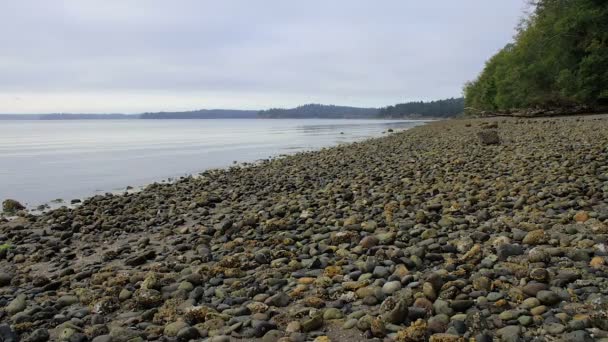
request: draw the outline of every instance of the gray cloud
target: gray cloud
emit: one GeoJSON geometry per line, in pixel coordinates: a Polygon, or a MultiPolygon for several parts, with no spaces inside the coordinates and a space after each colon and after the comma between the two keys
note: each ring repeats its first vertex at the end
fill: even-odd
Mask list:
{"type": "Polygon", "coordinates": [[[59,1],[22,0],[0,2],[0,19],[6,29],[0,30],[0,112],[63,111],[92,112],[188,109],[217,107],[238,108],[254,108],[295,105],[311,101],[366,106],[380,106],[410,99],[429,99],[459,96],[464,82],[475,77],[486,59],[510,40],[524,7],[524,1],[474,0],[403,1],[319,0],[295,2],[281,0],[253,1],[69,0],[59,1]]]}

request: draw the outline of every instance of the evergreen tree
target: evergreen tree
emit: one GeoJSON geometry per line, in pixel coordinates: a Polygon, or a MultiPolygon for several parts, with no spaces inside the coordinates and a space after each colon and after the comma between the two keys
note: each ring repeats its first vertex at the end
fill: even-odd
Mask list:
{"type": "Polygon", "coordinates": [[[404,103],[386,107],[380,109],[379,116],[385,118],[424,117],[435,117],[439,118],[455,116],[462,113],[464,108],[464,98],[451,98],[448,99],[426,102],[421,101],[404,103]]]}
{"type": "Polygon", "coordinates": [[[604,0],[537,0],[533,13],[519,25],[513,44],[509,44],[487,61],[484,69],[477,79],[466,84],[464,90],[467,112],[522,109],[536,107],[545,108],[582,105],[594,107],[608,105],[608,2],[604,0]]]}

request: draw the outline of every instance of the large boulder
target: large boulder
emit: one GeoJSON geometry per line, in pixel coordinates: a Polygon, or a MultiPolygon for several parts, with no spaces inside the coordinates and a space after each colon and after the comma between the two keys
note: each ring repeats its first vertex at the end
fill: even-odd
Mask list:
{"type": "Polygon", "coordinates": [[[10,214],[14,214],[18,211],[25,209],[25,206],[24,206],[19,202],[15,200],[11,199],[6,199],[6,200],[2,202],[2,208],[3,212],[10,214]]]}

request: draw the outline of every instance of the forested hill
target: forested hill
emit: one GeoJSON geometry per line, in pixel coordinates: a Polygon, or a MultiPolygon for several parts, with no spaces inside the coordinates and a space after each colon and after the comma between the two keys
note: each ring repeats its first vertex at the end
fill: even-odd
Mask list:
{"type": "Polygon", "coordinates": [[[257,114],[257,110],[236,110],[214,109],[205,110],[200,110],[181,112],[167,112],[145,113],[139,115],[139,119],[225,119],[248,118],[256,118],[257,114]]]}
{"type": "Polygon", "coordinates": [[[608,3],[604,0],[537,0],[533,13],[521,23],[514,38],[514,42],[509,44],[487,61],[485,67],[479,77],[465,86],[465,105],[468,113],[478,113],[482,111],[502,111],[509,112],[533,109],[552,111],[556,108],[585,111],[597,109],[608,106],[608,3]]]}
{"type": "Polygon", "coordinates": [[[427,102],[422,101],[403,103],[381,108],[379,112],[379,117],[386,118],[405,118],[428,117],[443,118],[455,116],[464,112],[464,98],[452,98],[447,99],[427,102]]]}
{"type": "Polygon", "coordinates": [[[263,118],[372,118],[377,116],[378,112],[378,108],[363,108],[331,105],[311,104],[307,104],[299,107],[288,109],[272,108],[274,109],[263,110],[258,112],[258,117],[263,118]]]}
{"type": "Polygon", "coordinates": [[[219,109],[208,109],[180,112],[150,112],[139,114],[6,114],[0,114],[0,120],[73,120],[142,119],[146,120],[177,119],[244,119],[267,118],[289,118],[300,119],[309,118],[332,119],[354,119],[435,117],[440,118],[450,117],[463,112],[463,98],[426,102],[412,102],[385,107],[381,109],[317,104],[309,104],[289,109],[276,108],[265,110],[241,110],[219,109]]]}

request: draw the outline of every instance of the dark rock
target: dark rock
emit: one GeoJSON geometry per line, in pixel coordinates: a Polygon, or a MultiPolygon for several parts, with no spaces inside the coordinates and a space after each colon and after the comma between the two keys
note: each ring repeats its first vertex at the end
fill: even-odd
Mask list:
{"type": "Polygon", "coordinates": [[[520,245],[512,244],[502,244],[497,247],[497,255],[500,260],[506,260],[508,257],[522,255],[524,252],[524,247],[520,245]]]}
{"type": "Polygon", "coordinates": [[[542,290],[546,290],[550,287],[547,284],[535,282],[530,282],[523,287],[522,290],[525,294],[532,297],[536,297],[538,292],[542,290]]]}
{"type": "Polygon", "coordinates": [[[608,314],[604,311],[594,312],[590,317],[590,322],[592,326],[598,328],[602,330],[608,331],[608,314]]]}
{"type": "Polygon", "coordinates": [[[387,323],[400,324],[404,322],[408,315],[408,310],[407,303],[403,300],[399,300],[392,296],[384,300],[384,301],[379,309],[383,312],[382,316],[387,323]]]}
{"type": "Polygon", "coordinates": [[[566,286],[566,285],[575,281],[581,278],[581,274],[578,272],[574,270],[560,270],[553,280],[552,279],[551,283],[553,286],[562,287],[566,286]]]}
{"type": "Polygon", "coordinates": [[[555,292],[547,290],[540,290],[536,295],[536,296],[540,301],[542,303],[546,305],[554,305],[562,301],[561,300],[561,299],[555,292]]]}
{"type": "Polygon", "coordinates": [[[260,264],[268,264],[271,262],[271,258],[270,251],[266,250],[267,251],[260,251],[256,253],[255,252],[254,259],[255,261],[260,264]]]}
{"type": "Polygon", "coordinates": [[[486,145],[497,145],[501,142],[500,141],[499,135],[497,130],[486,130],[478,132],[478,136],[481,143],[481,144],[486,145]]]}
{"type": "Polygon", "coordinates": [[[188,341],[199,338],[199,332],[196,328],[192,327],[187,327],[183,328],[178,332],[177,337],[179,341],[188,341]]]}
{"type": "Polygon", "coordinates": [[[459,312],[464,312],[468,309],[473,306],[475,302],[472,300],[454,300],[450,302],[450,306],[454,311],[459,312]]]}
{"type": "Polygon", "coordinates": [[[0,286],[5,286],[10,285],[11,282],[13,277],[11,274],[4,272],[0,272],[0,286]]]}
{"type": "Polygon", "coordinates": [[[312,317],[307,319],[306,319],[301,322],[302,326],[302,331],[305,332],[309,332],[320,329],[323,325],[323,319],[321,315],[316,315],[312,317]]]}
{"type": "Polygon", "coordinates": [[[415,307],[408,307],[408,319],[411,321],[415,321],[419,319],[423,319],[426,318],[427,314],[427,310],[425,308],[415,307]]]}
{"type": "Polygon", "coordinates": [[[18,342],[19,340],[16,334],[11,328],[8,324],[0,324],[0,341],[5,342],[18,342]]]}
{"type": "Polygon", "coordinates": [[[17,201],[12,199],[7,199],[2,202],[2,208],[3,212],[10,214],[14,214],[18,211],[23,210],[27,208],[17,201]]]}
{"type": "Polygon", "coordinates": [[[376,236],[370,235],[371,236],[367,236],[362,239],[361,238],[360,245],[364,248],[369,249],[378,245],[379,241],[379,240],[376,236]]]}
{"type": "Polygon", "coordinates": [[[23,340],[23,342],[43,342],[48,341],[50,337],[48,332],[47,329],[41,328],[34,330],[28,337],[23,340]]]}
{"type": "Polygon", "coordinates": [[[284,307],[288,305],[291,301],[291,299],[287,294],[283,292],[280,292],[268,298],[265,302],[265,304],[277,307],[284,307]]]}
{"type": "Polygon", "coordinates": [[[112,337],[109,335],[101,335],[92,339],[92,342],[112,342],[112,337]]]}
{"type": "Polygon", "coordinates": [[[276,329],[277,327],[276,325],[272,323],[267,321],[257,320],[253,320],[251,325],[254,330],[254,336],[258,337],[262,337],[263,336],[269,331],[276,329]]]}
{"type": "Polygon", "coordinates": [[[141,265],[145,263],[149,260],[155,257],[156,255],[155,251],[151,250],[150,250],[143,252],[136,255],[128,258],[125,260],[125,264],[129,266],[137,266],[141,265]]]}

